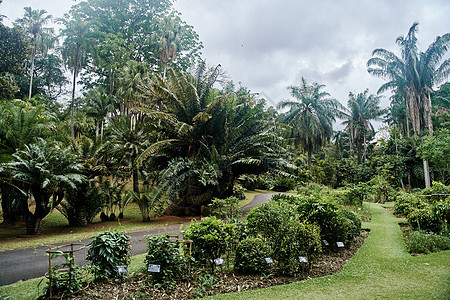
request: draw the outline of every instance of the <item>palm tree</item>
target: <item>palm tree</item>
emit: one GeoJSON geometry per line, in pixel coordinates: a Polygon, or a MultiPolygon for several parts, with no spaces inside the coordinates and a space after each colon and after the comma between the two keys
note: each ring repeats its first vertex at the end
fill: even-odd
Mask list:
{"type": "Polygon", "coordinates": [[[181,23],[181,19],[177,16],[170,15],[162,18],[162,20],[158,23],[154,32],[151,36],[151,41],[155,44],[156,52],[161,63],[163,68],[163,78],[166,78],[166,72],[168,63],[175,60],[180,49],[181,37],[179,37],[183,35],[183,27],[181,23]]]}
{"type": "Polygon", "coordinates": [[[37,143],[25,146],[24,150],[20,150],[13,154],[13,161],[3,165],[11,172],[13,180],[20,183],[24,183],[24,191],[28,196],[27,200],[31,200],[31,196],[33,197],[35,204],[34,212],[30,210],[28,204],[24,205],[27,234],[37,234],[40,227],[41,220],[48,214],[63,200],[66,189],[70,188],[75,189],[76,185],[82,182],[85,177],[81,174],[83,167],[77,161],[76,157],[72,154],[70,148],[62,148],[55,144],[49,143],[40,138],[37,143]]]}
{"type": "Polygon", "coordinates": [[[145,85],[149,71],[149,70],[146,64],[132,60],[127,62],[118,78],[117,83],[118,88],[116,93],[119,98],[123,99],[123,104],[121,108],[121,113],[130,114],[136,113],[137,112],[132,112],[132,108],[138,106],[142,106],[142,95],[141,86],[145,85]]]}
{"type": "Polygon", "coordinates": [[[105,147],[105,148],[116,160],[119,166],[124,166],[131,171],[133,187],[133,191],[139,195],[139,175],[140,167],[136,162],[136,160],[147,147],[152,140],[152,131],[146,122],[139,120],[137,122],[133,122],[131,117],[125,115],[121,115],[117,118],[113,119],[110,127],[111,135],[105,147]]]}
{"type": "Polygon", "coordinates": [[[89,45],[89,33],[92,31],[93,25],[76,16],[75,15],[72,19],[67,13],[64,19],[60,19],[60,22],[64,24],[65,27],[60,34],[65,37],[62,47],[62,54],[64,62],[73,74],[72,89],[71,114],[71,136],[73,140],[75,138],[74,127],[74,107],[76,84],[76,80],[79,74],[86,62],[89,45]]]}
{"type": "MultiPolygon", "coordinates": [[[[442,36],[438,36],[425,52],[418,52],[416,35],[418,23],[414,23],[409,30],[407,35],[398,37],[396,41],[401,48],[401,58],[397,57],[393,52],[383,49],[375,49],[371,55],[375,56],[368,61],[368,73],[385,79],[389,81],[382,85],[378,92],[380,93],[390,89],[404,98],[406,103],[408,115],[411,119],[415,137],[422,135],[426,128],[429,136],[433,135],[433,127],[431,119],[432,110],[431,103],[431,95],[433,92],[433,87],[447,78],[450,73],[450,59],[446,59],[444,62],[440,63],[448,49],[450,42],[450,33],[447,33],[442,36]]],[[[425,183],[426,187],[430,187],[431,183],[428,168],[428,160],[423,160],[424,167],[425,183]]]]}
{"type": "Polygon", "coordinates": [[[53,38],[53,29],[44,27],[52,18],[52,15],[47,15],[47,11],[43,9],[41,10],[34,10],[30,7],[24,7],[25,13],[23,18],[16,20],[15,24],[21,27],[26,32],[30,35],[31,39],[31,61],[29,95],[29,100],[31,99],[33,80],[35,62],[35,58],[38,50],[42,49],[45,53],[48,48],[52,46],[55,40],[53,38]]]}
{"type": "Polygon", "coordinates": [[[356,95],[349,93],[348,108],[347,112],[344,112],[344,118],[346,119],[342,124],[346,125],[346,130],[348,130],[350,134],[350,144],[356,147],[357,151],[358,163],[361,164],[365,159],[367,147],[367,133],[375,131],[370,121],[373,120],[380,120],[380,117],[386,113],[386,110],[380,109],[379,104],[381,96],[377,96],[370,94],[367,88],[363,93],[359,93],[356,95]]]}
{"type": "Polygon", "coordinates": [[[104,140],[103,139],[103,135],[105,120],[108,114],[114,110],[114,106],[115,98],[112,96],[107,94],[105,89],[103,87],[99,87],[90,90],[85,94],[85,98],[87,102],[84,108],[86,112],[87,116],[93,117],[95,121],[95,136],[96,142],[100,133],[100,141],[104,140]]]}
{"type": "Polygon", "coordinates": [[[294,100],[281,101],[278,105],[278,109],[289,108],[288,112],[284,114],[284,122],[291,126],[291,132],[296,144],[301,146],[302,149],[308,153],[308,168],[311,173],[312,169],[312,153],[325,145],[332,135],[332,124],[335,120],[335,117],[339,115],[342,107],[336,99],[331,98],[329,94],[321,90],[326,86],[317,83],[309,84],[302,78],[301,86],[292,86],[288,87],[294,100]]]}

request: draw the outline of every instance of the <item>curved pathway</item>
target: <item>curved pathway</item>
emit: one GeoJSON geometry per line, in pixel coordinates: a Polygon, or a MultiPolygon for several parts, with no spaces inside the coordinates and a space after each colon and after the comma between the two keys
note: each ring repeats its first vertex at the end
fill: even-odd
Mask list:
{"type": "MultiPolygon", "coordinates": [[[[0,286],[6,285],[20,281],[43,276],[48,270],[48,257],[45,251],[49,248],[46,246],[41,246],[34,248],[25,248],[0,252],[0,286]]],[[[163,227],[159,227],[136,231],[130,233],[131,239],[132,255],[142,254],[146,252],[146,240],[145,236],[150,235],[161,235],[167,232],[170,234],[179,234],[180,224],[175,224],[163,227]]],[[[254,197],[251,202],[241,207],[244,215],[249,212],[252,208],[270,200],[271,196],[276,193],[268,193],[266,194],[259,194],[254,197]]],[[[82,243],[86,245],[90,243],[91,239],[83,239],[85,240],[70,241],[62,243],[54,244],[54,246],[59,246],[74,243],[82,243]]],[[[80,251],[75,259],[79,265],[84,263],[82,259],[83,253],[80,251]]],[[[190,223],[183,223],[184,227],[190,223]]]]}

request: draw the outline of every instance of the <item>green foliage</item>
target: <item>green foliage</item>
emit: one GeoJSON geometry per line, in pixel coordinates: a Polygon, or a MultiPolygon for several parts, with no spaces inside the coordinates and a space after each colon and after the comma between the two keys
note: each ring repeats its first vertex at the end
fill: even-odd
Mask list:
{"type": "Polygon", "coordinates": [[[51,271],[51,281],[49,280],[47,284],[44,288],[44,292],[48,297],[50,294],[50,288],[51,290],[52,296],[59,295],[63,296],[68,295],[75,292],[80,290],[83,285],[83,278],[87,273],[86,266],[80,267],[75,262],[74,256],[68,253],[61,251],[50,253],[52,259],[56,259],[60,257],[64,258],[64,262],[61,264],[52,266],[51,271]]]}
{"type": "Polygon", "coordinates": [[[230,248],[233,235],[234,224],[226,224],[214,216],[212,217],[207,217],[202,219],[202,222],[191,221],[190,225],[186,227],[184,235],[186,239],[189,239],[193,241],[192,246],[193,256],[197,261],[211,263],[212,260],[218,258],[226,252],[230,248]]]}
{"type": "Polygon", "coordinates": [[[321,244],[320,227],[314,224],[303,223],[297,218],[292,218],[281,224],[279,231],[275,232],[271,238],[271,243],[274,255],[274,256],[282,273],[288,275],[293,275],[304,269],[308,268],[313,260],[321,251],[321,244]],[[299,262],[299,256],[307,257],[308,263],[307,267],[303,263],[299,262]]]}
{"type": "Polygon", "coordinates": [[[367,183],[372,185],[372,189],[367,191],[370,193],[371,191],[375,193],[371,195],[373,199],[374,197],[375,202],[378,202],[383,203],[389,201],[390,201],[390,197],[393,193],[393,190],[385,176],[381,175],[376,175],[367,183]]]}
{"type": "Polygon", "coordinates": [[[298,260],[299,255],[304,256],[310,261],[321,251],[320,234],[320,228],[313,224],[304,223],[297,213],[297,205],[286,202],[292,201],[296,198],[288,195],[278,195],[275,201],[271,201],[252,209],[247,216],[247,220],[250,231],[258,235],[262,236],[271,247],[282,273],[291,275],[301,270],[303,266],[298,260]],[[281,200],[284,196],[288,201],[281,200]]]}
{"type": "Polygon", "coordinates": [[[424,188],[420,193],[422,195],[444,194],[450,194],[450,185],[446,185],[441,182],[437,181],[433,181],[432,183],[432,187],[428,188],[424,188]]]}
{"type": "Polygon", "coordinates": [[[408,216],[414,209],[419,208],[424,208],[428,205],[427,204],[424,199],[415,194],[406,192],[400,191],[397,195],[395,199],[394,210],[394,215],[408,216]]]}
{"type": "Polygon", "coordinates": [[[274,191],[281,192],[285,192],[291,190],[295,187],[296,184],[295,179],[290,177],[280,175],[275,178],[275,179],[272,183],[272,190],[274,191]]]}
{"type": "Polygon", "coordinates": [[[430,163],[430,167],[432,171],[435,171],[436,176],[441,181],[449,183],[448,179],[450,175],[450,130],[445,128],[436,131],[433,136],[426,136],[422,141],[417,148],[417,155],[419,158],[428,160],[430,163]]]}
{"type": "Polygon", "coordinates": [[[149,236],[147,239],[147,254],[145,260],[147,267],[149,264],[160,265],[160,273],[153,273],[153,278],[156,282],[173,281],[185,275],[187,270],[187,265],[188,259],[185,247],[181,245],[177,245],[177,243],[171,242],[169,236],[149,236]]]}
{"type": "Polygon", "coordinates": [[[207,273],[205,274],[201,274],[198,278],[196,290],[195,296],[199,297],[203,297],[206,292],[212,289],[216,283],[216,278],[211,274],[207,273]]]}
{"type": "Polygon", "coordinates": [[[372,191],[372,188],[368,183],[360,182],[356,184],[348,184],[347,187],[346,192],[347,190],[346,196],[344,199],[344,204],[348,205],[352,205],[361,206],[364,201],[365,201],[372,191]]]}
{"type": "Polygon", "coordinates": [[[95,269],[95,277],[98,279],[104,279],[114,277],[117,273],[117,265],[128,265],[130,254],[130,237],[127,232],[108,231],[95,236],[88,246],[89,248],[87,258],[91,263],[95,269]]]}
{"type": "Polygon", "coordinates": [[[426,208],[418,209],[413,210],[407,217],[408,222],[414,230],[421,230],[436,233],[440,233],[442,229],[442,223],[438,216],[435,215],[430,206],[426,208]]]}
{"type": "Polygon", "coordinates": [[[150,221],[151,217],[155,217],[162,213],[165,208],[166,208],[167,202],[164,198],[160,197],[161,198],[153,197],[148,187],[145,187],[143,192],[138,193],[131,190],[128,191],[128,199],[138,203],[142,217],[144,223],[150,221]]]}
{"type": "Polygon", "coordinates": [[[445,199],[445,200],[437,202],[433,205],[432,210],[433,210],[433,214],[437,216],[442,222],[447,223],[447,226],[450,226],[450,196],[445,199]]]}
{"type": "Polygon", "coordinates": [[[296,190],[299,195],[303,195],[307,196],[309,195],[321,193],[324,189],[328,189],[329,188],[325,186],[314,182],[308,182],[307,184],[303,185],[298,185],[296,188],[296,190]]]}
{"type": "Polygon", "coordinates": [[[237,246],[236,250],[236,254],[234,262],[234,270],[239,273],[244,274],[259,274],[264,273],[268,269],[268,265],[264,258],[271,257],[272,253],[270,248],[262,239],[258,238],[248,238],[241,241],[237,246]]]}
{"type": "Polygon", "coordinates": [[[429,253],[442,251],[450,249],[450,236],[420,231],[411,231],[406,241],[406,246],[409,252],[413,254],[429,254],[429,253]]]}
{"type": "Polygon", "coordinates": [[[266,190],[270,189],[271,186],[268,180],[266,180],[265,176],[261,175],[243,175],[239,177],[239,181],[243,187],[244,188],[248,190],[254,190],[259,189],[266,190]]]}
{"type": "Polygon", "coordinates": [[[208,206],[210,209],[210,214],[222,220],[226,221],[230,223],[236,223],[241,216],[242,216],[242,212],[239,208],[239,199],[235,197],[227,197],[229,198],[222,199],[218,198],[214,198],[208,206]]]}
{"type": "Polygon", "coordinates": [[[274,201],[270,201],[270,202],[262,204],[254,208],[248,213],[247,218],[248,226],[250,231],[260,235],[265,239],[269,241],[273,234],[279,231],[282,224],[287,222],[291,218],[295,217],[295,211],[292,206],[285,203],[279,203],[274,201]]]}
{"type": "Polygon", "coordinates": [[[350,241],[359,234],[361,227],[361,221],[358,216],[351,212],[347,212],[344,208],[340,208],[337,204],[325,198],[321,200],[319,195],[314,195],[307,197],[297,197],[281,195],[276,198],[278,202],[295,204],[295,206],[290,209],[295,209],[300,218],[304,222],[308,222],[312,224],[317,224],[320,228],[320,233],[321,237],[331,243],[340,242],[344,242],[345,243],[350,241]]]}

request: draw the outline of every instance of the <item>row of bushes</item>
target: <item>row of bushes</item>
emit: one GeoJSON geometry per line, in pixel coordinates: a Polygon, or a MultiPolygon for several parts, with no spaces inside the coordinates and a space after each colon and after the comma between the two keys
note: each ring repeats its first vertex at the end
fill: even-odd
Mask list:
{"type": "MultiPolygon", "coordinates": [[[[185,228],[184,238],[192,241],[192,253],[184,243],[173,242],[168,236],[150,236],[147,240],[148,251],[145,261],[147,265],[159,265],[159,272],[153,273],[152,279],[157,282],[171,281],[188,276],[191,272],[187,266],[204,266],[214,268],[214,259],[225,257],[229,268],[240,274],[258,274],[272,272],[266,259],[271,258],[281,274],[291,275],[306,269],[322,250],[323,240],[327,240],[331,246],[337,241],[348,243],[361,231],[361,220],[353,213],[341,208],[335,203],[312,196],[297,197],[284,195],[275,195],[272,200],[251,210],[245,222],[225,222],[215,216],[204,218],[201,223],[194,220],[185,228]],[[300,261],[299,256],[307,258],[307,263],[300,261]]],[[[130,238],[128,233],[113,231],[103,233],[95,237],[89,246],[87,259],[91,261],[90,271],[97,280],[120,276],[117,266],[128,266],[130,251],[129,244],[130,238]]],[[[52,283],[53,290],[60,293],[72,292],[82,285],[76,280],[67,288],[56,276],[52,283]]],[[[230,204],[232,208],[237,199],[229,199],[230,204]]],[[[229,220],[229,215],[225,213],[223,217],[229,220]]]]}
{"type": "Polygon", "coordinates": [[[407,249],[411,253],[422,253],[426,254],[450,249],[450,237],[449,235],[450,229],[449,225],[450,221],[450,196],[443,199],[443,196],[432,196],[435,195],[444,195],[450,193],[450,187],[438,182],[433,182],[432,188],[428,188],[411,193],[403,192],[398,192],[394,206],[394,215],[403,216],[407,218],[409,225],[413,231],[409,233],[406,242],[407,249]]]}

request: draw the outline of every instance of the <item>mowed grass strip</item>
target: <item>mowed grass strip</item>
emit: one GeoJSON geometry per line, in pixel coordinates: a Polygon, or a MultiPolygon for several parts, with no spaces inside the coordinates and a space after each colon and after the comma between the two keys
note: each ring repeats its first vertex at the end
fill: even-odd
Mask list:
{"type": "Polygon", "coordinates": [[[353,258],[349,261],[340,274],[333,275],[285,285],[237,293],[217,295],[209,299],[450,299],[450,251],[446,251],[423,256],[413,257],[408,254],[404,245],[403,236],[398,224],[399,220],[386,209],[379,204],[368,203],[367,207],[372,215],[372,222],[363,224],[365,228],[369,228],[371,231],[364,244],[353,258]]]}

